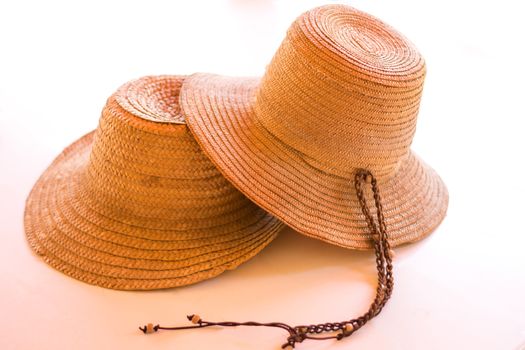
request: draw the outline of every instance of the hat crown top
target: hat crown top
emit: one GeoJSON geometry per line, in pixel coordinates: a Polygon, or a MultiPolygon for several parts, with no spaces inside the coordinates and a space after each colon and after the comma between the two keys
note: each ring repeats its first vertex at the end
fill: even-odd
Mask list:
{"type": "Polygon", "coordinates": [[[147,76],[123,85],[119,89],[114,95],[114,97],[120,107],[132,115],[145,120],[160,123],[181,124],[185,124],[185,120],[184,115],[180,113],[179,94],[184,79],[175,76],[163,75],[159,76],[147,76]]]}
{"type": "Polygon", "coordinates": [[[366,168],[374,172],[378,178],[388,177],[394,174],[401,160],[407,155],[414,134],[425,74],[424,60],[415,48],[407,39],[385,23],[367,14],[344,5],[330,5],[313,9],[300,16],[292,25],[268,67],[257,92],[255,107],[258,122],[274,137],[297,151],[306,162],[323,171],[350,178],[357,168],[366,168]]]}

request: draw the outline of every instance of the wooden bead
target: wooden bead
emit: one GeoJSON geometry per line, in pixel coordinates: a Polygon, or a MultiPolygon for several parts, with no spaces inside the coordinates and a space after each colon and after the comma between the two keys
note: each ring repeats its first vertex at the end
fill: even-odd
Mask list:
{"type": "Polygon", "coordinates": [[[191,322],[195,324],[199,323],[200,319],[201,320],[199,316],[197,315],[193,315],[191,319],[191,322]]]}
{"type": "Polygon", "coordinates": [[[301,327],[298,329],[299,333],[307,333],[307,327],[301,327]]]}
{"type": "Polygon", "coordinates": [[[354,326],[350,323],[348,324],[346,324],[345,327],[345,332],[352,332],[354,330],[354,326]]]}
{"type": "Polygon", "coordinates": [[[153,333],[154,331],[153,325],[152,323],[148,323],[146,327],[146,333],[153,333]]]}

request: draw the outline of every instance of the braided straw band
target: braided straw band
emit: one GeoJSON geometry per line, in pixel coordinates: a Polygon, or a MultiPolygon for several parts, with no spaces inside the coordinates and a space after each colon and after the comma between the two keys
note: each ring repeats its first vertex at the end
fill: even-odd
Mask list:
{"type": "Polygon", "coordinates": [[[410,149],[415,129],[425,74],[425,66],[421,55],[405,37],[380,20],[347,6],[329,5],[306,12],[293,23],[262,78],[238,78],[199,73],[186,78],[180,96],[181,109],[197,142],[226,178],[250,199],[300,233],[348,248],[369,249],[373,248],[355,191],[349,185],[357,169],[367,169],[373,173],[382,189],[385,220],[389,227],[390,243],[394,246],[419,240],[431,233],[444,218],[448,203],[447,189],[439,175],[410,149]]]}
{"type": "Polygon", "coordinates": [[[108,99],[96,131],[81,138],[59,155],[37,182],[27,200],[25,216],[25,230],[30,245],[47,263],[66,274],[85,282],[113,289],[140,290],[167,288],[195,283],[235,268],[252,257],[273,240],[284,225],[251,202],[226,180],[203,153],[193,138],[179,112],[178,96],[184,77],[172,76],[143,77],[127,83],[108,99]]]}
{"type": "Polygon", "coordinates": [[[214,326],[230,327],[243,326],[260,326],[280,328],[286,330],[289,334],[287,342],[282,345],[283,349],[289,346],[294,348],[296,343],[300,343],[307,339],[311,340],[342,339],[351,335],[366,324],[370,320],[379,314],[392,294],[394,284],[392,259],[394,254],[390,247],[377,181],[369,171],[359,170],[355,176],[355,188],[360,205],[368,227],[373,238],[373,244],[375,251],[378,276],[378,281],[375,298],[368,311],[360,317],[345,321],[310,325],[291,326],[285,323],[279,322],[262,323],[253,321],[243,322],[217,322],[205,321],[197,315],[190,315],[186,318],[196,325],[177,327],[166,327],[150,323],[138,328],[146,334],[156,332],[160,330],[178,330],[209,327],[214,326]],[[368,207],[363,188],[363,184],[370,182],[376,210],[377,223],[374,219],[374,216],[368,207]]]}

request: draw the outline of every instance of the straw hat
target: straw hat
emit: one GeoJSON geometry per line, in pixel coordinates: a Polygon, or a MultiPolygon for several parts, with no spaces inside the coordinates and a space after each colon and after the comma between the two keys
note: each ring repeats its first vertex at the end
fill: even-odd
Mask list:
{"type": "Polygon", "coordinates": [[[184,77],[160,76],[140,79],[126,84],[108,99],[97,130],[86,135],[65,149],[54,161],[38,180],[27,200],[25,215],[25,229],[30,246],[50,265],[68,275],[89,283],[115,289],[158,289],[191,284],[217,275],[228,269],[232,269],[255,255],[274,238],[284,225],[251,202],[226,181],[202,152],[187,129],[184,119],[179,112],[178,95],[184,77]]]}
{"type": "Polygon", "coordinates": [[[365,13],[344,5],[328,5],[306,12],[293,23],[262,78],[233,78],[207,74],[196,74],[185,80],[180,97],[181,109],[192,132],[204,151],[227,178],[250,199],[301,233],[344,247],[359,249],[372,248],[373,243],[355,192],[354,177],[358,169],[365,169],[374,174],[381,189],[385,218],[392,247],[426,237],[444,218],[448,203],[447,189],[437,173],[409,149],[414,135],[425,75],[425,63],[418,51],[405,37],[383,22],[365,13]]]}

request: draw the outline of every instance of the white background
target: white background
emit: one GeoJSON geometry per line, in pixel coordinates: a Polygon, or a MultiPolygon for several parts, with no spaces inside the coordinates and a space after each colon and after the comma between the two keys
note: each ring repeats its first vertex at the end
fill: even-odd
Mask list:
{"type": "MultiPolygon", "coordinates": [[[[289,229],[257,257],[236,270],[194,286],[154,292],[125,292],[108,290],[84,284],[55,271],[33,255],[26,243],[22,224],[24,200],[39,175],[64,147],[96,126],[105,99],[125,81],[148,74],[187,74],[199,71],[231,75],[261,75],[295,16],[323,1],[151,1],[147,2],[129,1],[0,1],[0,328],[0,349],[279,349],[287,333],[273,329],[236,329],[164,332],[145,337],[136,327],[147,322],[169,325],[184,324],[186,314],[197,313],[209,320],[225,319],[316,323],[350,318],[365,312],[372,299],[376,280],[372,254],[341,249],[301,236],[289,229]]],[[[523,224],[525,164],[525,96],[525,28],[520,1],[379,1],[347,2],[392,24],[414,42],[427,60],[428,75],[413,149],[438,171],[450,190],[450,204],[447,218],[434,234],[422,242],[397,249],[394,296],[378,318],[343,342],[304,342],[299,349],[519,349],[525,342],[525,229],[523,224]]]]}

